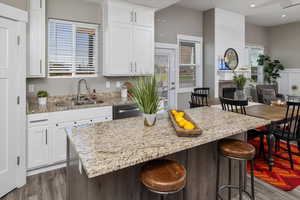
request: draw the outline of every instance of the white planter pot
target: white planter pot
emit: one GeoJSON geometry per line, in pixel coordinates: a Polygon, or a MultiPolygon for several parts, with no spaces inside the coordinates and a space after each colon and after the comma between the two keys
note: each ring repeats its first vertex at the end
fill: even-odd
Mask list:
{"type": "Polygon", "coordinates": [[[147,126],[154,126],[156,122],[157,116],[157,114],[145,114],[144,112],[143,116],[144,120],[144,125],[147,126]]]}
{"type": "Polygon", "coordinates": [[[38,101],[39,105],[46,105],[47,103],[47,97],[41,97],[37,99],[39,100],[38,101]]]}

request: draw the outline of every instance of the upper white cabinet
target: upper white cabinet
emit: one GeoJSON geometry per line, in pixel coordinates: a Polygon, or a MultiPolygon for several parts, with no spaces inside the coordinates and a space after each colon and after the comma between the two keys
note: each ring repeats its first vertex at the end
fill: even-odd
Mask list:
{"type": "Polygon", "coordinates": [[[45,26],[46,22],[45,15],[45,0],[30,0],[29,3],[29,24],[28,22],[29,29],[28,48],[29,62],[27,70],[27,77],[33,77],[31,78],[38,77],[36,78],[45,77],[45,64],[46,66],[45,59],[45,26]]]}
{"type": "Polygon", "coordinates": [[[153,74],[154,70],[154,9],[124,2],[114,1],[109,1],[104,4],[104,31],[103,42],[104,46],[103,73],[104,76],[136,76],[153,74]]]}

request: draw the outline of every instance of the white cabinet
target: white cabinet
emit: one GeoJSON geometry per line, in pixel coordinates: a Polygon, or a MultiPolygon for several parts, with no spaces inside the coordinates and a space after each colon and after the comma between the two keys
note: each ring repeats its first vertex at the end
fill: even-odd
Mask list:
{"type": "Polygon", "coordinates": [[[36,78],[45,77],[45,41],[46,40],[45,35],[45,26],[46,22],[45,15],[45,0],[30,0],[29,3],[29,24],[28,22],[29,30],[29,36],[28,41],[29,53],[28,51],[29,58],[29,62],[27,70],[27,77],[33,77],[31,78],[38,77],[36,78]]]}
{"type": "Polygon", "coordinates": [[[133,36],[134,34],[134,40],[133,44],[135,63],[134,61],[135,73],[138,74],[152,74],[154,73],[153,60],[153,54],[154,44],[152,41],[153,33],[153,29],[151,28],[142,27],[138,26],[135,26],[133,36]],[[146,46],[147,48],[144,47],[146,46]]]}
{"type": "Polygon", "coordinates": [[[27,149],[28,157],[28,166],[27,166],[29,169],[37,167],[45,166],[45,165],[49,164],[50,159],[49,158],[49,138],[48,127],[43,126],[41,127],[32,127],[28,129],[28,140],[27,144],[28,150],[27,149]]]}
{"type": "Polygon", "coordinates": [[[153,10],[145,7],[137,6],[139,7],[135,7],[134,12],[134,21],[136,25],[140,26],[151,27],[151,28],[154,27],[154,14],[153,10]]]}
{"type": "Polygon", "coordinates": [[[49,113],[36,114],[28,115],[28,119],[27,150],[27,169],[30,171],[42,168],[46,168],[51,165],[52,166],[60,164],[66,162],[66,145],[67,137],[65,129],[70,127],[79,126],[92,125],[96,123],[112,120],[112,109],[111,105],[106,107],[90,108],[77,110],[73,110],[49,113]]]}
{"type": "Polygon", "coordinates": [[[121,75],[130,75],[132,72],[133,68],[132,57],[133,57],[132,52],[133,37],[132,32],[132,26],[125,24],[115,24],[117,25],[112,25],[110,28],[110,32],[108,44],[106,51],[107,55],[107,62],[108,66],[112,66],[108,69],[107,70],[110,74],[121,75]]]}
{"type": "Polygon", "coordinates": [[[123,2],[106,2],[104,9],[104,19],[105,23],[104,30],[104,49],[103,76],[131,76],[148,75],[153,74],[154,70],[154,9],[123,2]]]}

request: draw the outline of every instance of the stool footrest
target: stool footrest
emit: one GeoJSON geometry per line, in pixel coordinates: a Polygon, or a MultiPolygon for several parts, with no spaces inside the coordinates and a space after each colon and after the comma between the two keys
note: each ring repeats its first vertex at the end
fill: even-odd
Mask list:
{"type": "MultiPolygon", "coordinates": [[[[220,196],[220,192],[221,192],[226,189],[234,189],[241,190],[239,189],[243,188],[243,186],[229,185],[223,185],[219,187],[217,195],[219,200],[220,199],[222,200],[224,199],[220,196]]],[[[243,189],[241,191],[245,194],[251,199],[252,199],[252,197],[249,192],[243,189]]]]}

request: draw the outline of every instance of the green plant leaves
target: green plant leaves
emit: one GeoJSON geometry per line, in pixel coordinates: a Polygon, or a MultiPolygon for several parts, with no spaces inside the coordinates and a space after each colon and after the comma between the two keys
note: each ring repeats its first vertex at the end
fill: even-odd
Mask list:
{"type": "Polygon", "coordinates": [[[142,77],[137,80],[135,85],[132,89],[132,98],[134,101],[138,106],[141,112],[145,113],[146,114],[154,114],[158,112],[160,101],[159,97],[158,92],[157,82],[155,76],[151,76],[153,77],[142,77]]]}

